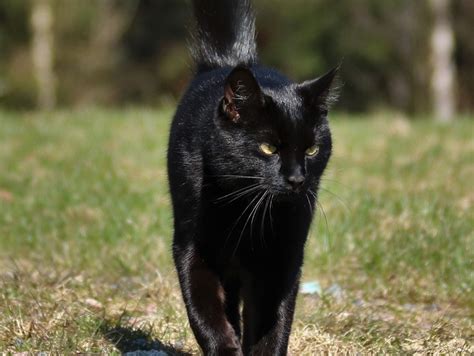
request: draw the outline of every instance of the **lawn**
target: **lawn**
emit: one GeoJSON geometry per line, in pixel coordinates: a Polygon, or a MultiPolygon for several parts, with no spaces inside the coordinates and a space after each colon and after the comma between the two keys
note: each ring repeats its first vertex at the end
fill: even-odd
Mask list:
{"type": "MultiPolygon", "coordinates": [[[[122,111],[96,109],[48,114],[0,112],[0,350],[9,352],[114,353],[141,350],[165,350],[172,354],[196,354],[198,350],[188,325],[170,254],[172,223],[165,168],[167,135],[172,110],[127,109],[122,111]]],[[[303,282],[315,282],[320,291],[314,294],[300,294],[290,346],[294,356],[326,352],[453,353],[474,353],[474,120],[460,119],[450,126],[438,125],[428,120],[409,121],[399,115],[381,114],[368,117],[335,116],[332,120],[335,152],[323,181],[318,210],[306,251],[303,282]]]]}

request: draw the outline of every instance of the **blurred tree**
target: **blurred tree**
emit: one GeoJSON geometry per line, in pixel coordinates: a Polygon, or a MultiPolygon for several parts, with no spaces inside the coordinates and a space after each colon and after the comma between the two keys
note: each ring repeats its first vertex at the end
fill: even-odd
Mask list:
{"type": "Polygon", "coordinates": [[[458,104],[459,109],[465,112],[474,112],[474,41],[472,40],[474,19],[474,1],[470,0],[453,0],[452,21],[455,33],[456,42],[455,53],[455,60],[457,72],[457,78],[458,104]]]}
{"type": "Polygon", "coordinates": [[[15,107],[30,107],[35,105],[36,88],[31,79],[33,75],[31,68],[30,36],[29,15],[30,13],[27,1],[9,0],[0,0],[0,104],[5,104],[15,107]]]}
{"type": "Polygon", "coordinates": [[[53,26],[53,12],[50,0],[32,0],[31,9],[32,45],[32,55],[37,86],[37,104],[40,109],[45,109],[50,110],[54,108],[56,104],[55,77],[53,69],[54,63],[53,26]]]}
{"type": "Polygon", "coordinates": [[[437,119],[441,121],[451,121],[455,113],[455,94],[454,90],[455,74],[455,67],[453,62],[454,54],[454,33],[451,21],[450,6],[452,1],[448,0],[430,0],[434,20],[431,38],[431,47],[432,69],[431,84],[433,95],[433,103],[434,113],[437,119]]]}

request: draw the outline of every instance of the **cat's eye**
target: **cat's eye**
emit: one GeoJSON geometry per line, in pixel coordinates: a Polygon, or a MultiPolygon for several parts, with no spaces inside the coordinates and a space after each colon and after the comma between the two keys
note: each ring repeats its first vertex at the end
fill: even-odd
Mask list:
{"type": "Polygon", "coordinates": [[[262,152],[267,155],[271,155],[275,154],[277,150],[276,146],[266,143],[261,143],[259,147],[262,152]]]}
{"type": "Polygon", "coordinates": [[[308,156],[313,156],[317,155],[319,151],[319,147],[316,145],[314,145],[310,147],[305,151],[305,154],[308,156]]]}

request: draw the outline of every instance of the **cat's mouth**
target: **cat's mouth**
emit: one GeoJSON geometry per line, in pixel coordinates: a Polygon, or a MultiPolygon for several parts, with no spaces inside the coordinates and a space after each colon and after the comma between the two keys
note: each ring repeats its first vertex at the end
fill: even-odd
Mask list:
{"type": "Polygon", "coordinates": [[[288,186],[286,185],[282,187],[274,187],[273,189],[269,189],[274,195],[289,198],[302,195],[309,194],[310,191],[308,186],[305,184],[296,187],[292,186],[288,186]]]}

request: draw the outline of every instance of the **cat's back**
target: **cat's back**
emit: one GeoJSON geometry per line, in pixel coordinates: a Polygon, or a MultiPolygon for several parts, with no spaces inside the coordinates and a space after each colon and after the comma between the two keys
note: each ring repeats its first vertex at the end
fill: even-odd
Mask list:
{"type": "Polygon", "coordinates": [[[197,73],[190,83],[186,91],[180,101],[173,121],[173,125],[181,126],[186,124],[186,126],[195,129],[201,126],[211,119],[216,108],[216,104],[222,96],[222,90],[226,76],[231,70],[227,68],[220,68],[218,69],[201,73],[197,73]]]}
{"type": "Polygon", "coordinates": [[[205,145],[212,137],[215,130],[214,118],[216,114],[216,104],[222,95],[220,88],[222,89],[228,69],[223,68],[201,73],[197,73],[190,83],[179,103],[172,122],[169,136],[168,155],[168,171],[172,193],[175,181],[180,181],[190,175],[194,175],[193,180],[198,181],[202,178],[202,152],[205,145]]]}

